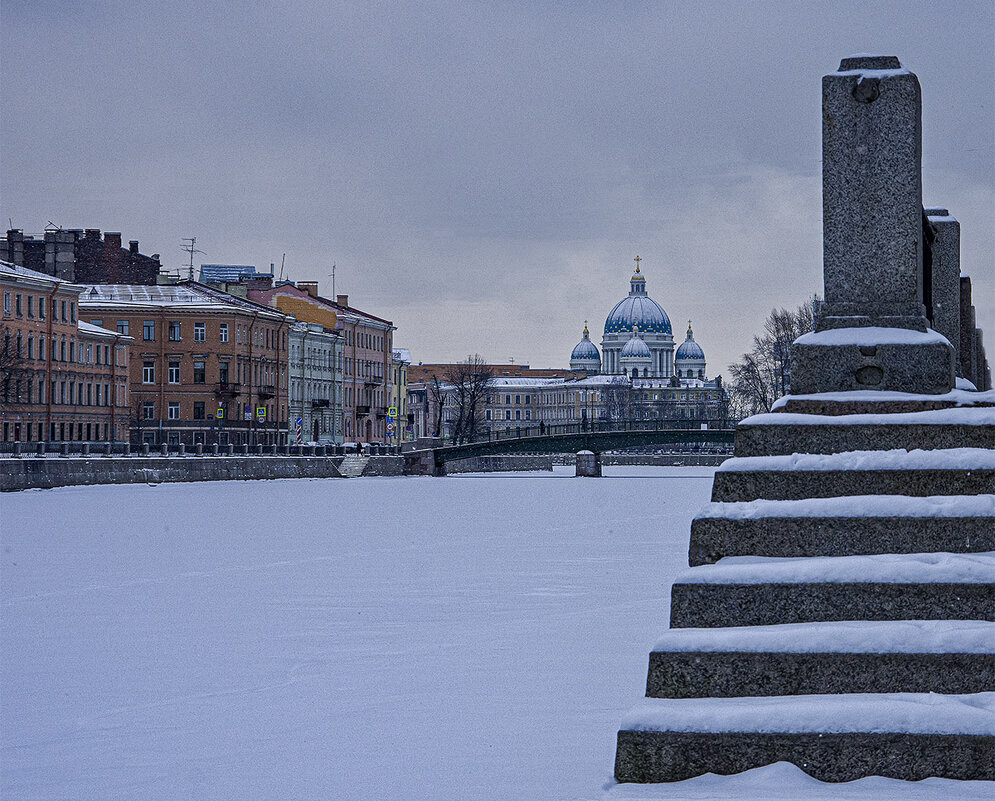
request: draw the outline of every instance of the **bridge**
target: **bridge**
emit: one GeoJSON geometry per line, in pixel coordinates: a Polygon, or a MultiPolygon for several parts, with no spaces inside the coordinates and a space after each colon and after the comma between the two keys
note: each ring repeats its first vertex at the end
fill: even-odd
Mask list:
{"type": "Polygon", "coordinates": [[[532,454],[562,454],[588,450],[600,456],[601,452],[643,446],[679,444],[694,445],[729,446],[734,440],[735,424],[728,420],[703,421],[675,420],[639,420],[610,423],[596,422],[538,428],[534,426],[501,432],[489,432],[476,441],[405,452],[404,474],[446,475],[446,463],[481,456],[523,453],[532,454]]]}

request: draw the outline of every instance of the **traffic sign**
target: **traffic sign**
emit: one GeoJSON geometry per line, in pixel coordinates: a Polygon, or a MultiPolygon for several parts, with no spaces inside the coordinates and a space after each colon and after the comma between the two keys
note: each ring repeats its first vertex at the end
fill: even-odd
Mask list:
{"type": "Polygon", "coordinates": [[[244,408],[244,419],[248,421],[252,419],[252,408],[250,405],[246,404],[244,408]]]}
{"type": "Polygon", "coordinates": [[[260,406],[256,408],[256,417],[258,422],[264,422],[266,418],[266,406],[260,406]]]}
{"type": "Polygon", "coordinates": [[[394,428],[393,424],[389,423],[386,426],[387,433],[388,432],[393,432],[394,428]]]}
{"type": "Polygon", "coordinates": [[[397,411],[397,407],[391,406],[388,410],[387,414],[388,418],[395,418],[398,416],[397,411]]]}
{"type": "Polygon", "coordinates": [[[297,418],[296,416],[295,424],[297,427],[301,427],[303,423],[302,417],[298,416],[297,418]]]}
{"type": "Polygon", "coordinates": [[[224,413],[225,411],[223,407],[218,407],[216,415],[216,418],[220,420],[224,418],[224,413]]]}

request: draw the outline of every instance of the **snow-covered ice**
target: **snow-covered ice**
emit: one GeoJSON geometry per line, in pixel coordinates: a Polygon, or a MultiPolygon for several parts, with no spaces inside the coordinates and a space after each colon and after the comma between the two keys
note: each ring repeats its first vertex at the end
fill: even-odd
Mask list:
{"type": "Polygon", "coordinates": [[[845,425],[849,426],[870,425],[979,425],[990,426],[995,425],[995,408],[988,406],[965,406],[924,411],[897,413],[871,413],[836,415],[820,415],[789,412],[773,412],[754,415],[741,421],[738,426],[769,425],[845,425]]]}
{"type": "Polygon", "coordinates": [[[76,487],[0,496],[0,799],[46,799],[443,799],[764,798],[939,799],[982,797],[974,782],[866,780],[842,787],[815,782],[791,766],[773,766],[736,777],[710,776],[662,788],[613,785],[615,734],[624,714],[644,693],[649,647],[668,626],[670,581],[686,566],[691,516],[709,497],[712,468],[606,467],[604,480],[573,479],[571,467],[545,474],[76,487]]]}
{"type": "Polygon", "coordinates": [[[956,378],[956,388],[948,393],[937,395],[930,395],[883,390],[857,390],[797,395],[783,395],[772,404],[772,411],[782,408],[791,401],[821,401],[874,403],[899,401],[912,402],[951,402],[958,406],[966,406],[995,403],[995,390],[978,392],[973,383],[962,378],[956,378]]]}

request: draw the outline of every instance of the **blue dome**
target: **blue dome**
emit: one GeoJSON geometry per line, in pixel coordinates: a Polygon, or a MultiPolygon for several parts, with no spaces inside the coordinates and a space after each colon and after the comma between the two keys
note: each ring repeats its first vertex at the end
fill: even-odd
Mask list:
{"type": "Polygon", "coordinates": [[[605,335],[623,333],[633,330],[633,326],[638,326],[639,332],[659,334],[672,334],[671,321],[663,308],[646,294],[645,281],[638,268],[630,283],[630,294],[614,306],[607,318],[604,330],[605,335]]]}
{"type": "Polygon", "coordinates": [[[571,360],[587,359],[596,360],[600,360],[600,355],[595,345],[589,339],[585,338],[575,346],[571,354],[571,360]]]}
{"type": "Polygon", "coordinates": [[[689,327],[687,333],[687,338],[678,348],[675,354],[675,360],[705,360],[705,355],[701,347],[693,338],[693,333],[689,322],[689,327]]]}
{"type": "Polygon", "coordinates": [[[621,358],[644,358],[648,359],[652,357],[651,351],[645,342],[635,333],[632,338],[628,340],[622,349],[620,355],[621,358]]]}

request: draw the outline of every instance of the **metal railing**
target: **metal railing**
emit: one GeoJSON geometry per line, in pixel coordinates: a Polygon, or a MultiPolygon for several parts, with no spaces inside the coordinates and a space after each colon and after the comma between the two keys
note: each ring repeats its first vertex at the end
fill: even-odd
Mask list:
{"type": "Polygon", "coordinates": [[[562,424],[548,424],[537,422],[481,431],[471,438],[461,438],[457,441],[449,438],[444,441],[446,445],[481,443],[523,438],[592,433],[672,431],[676,430],[689,431],[703,430],[724,431],[734,431],[737,422],[729,418],[705,419],[669,418],[667,419],[637,419],[610,421],[602,420],[586,420],[562,424]]]}
{"type": "MultiPolygon", "coordinates": [[[[0,458],[55,457],[141,457],[242,456],[339,457],[355,453],[355,448],[341,445],[283,445],[209,444],[148,444],[132,445],[128,443],[95,441],[91,442],[68,441],[39,442],[35,441],[0,442],[0,458]]],[[[371,445],[364,449],[363,455],[372,456],[397,455],[401,453],[399,446],[371,445]]]]}

